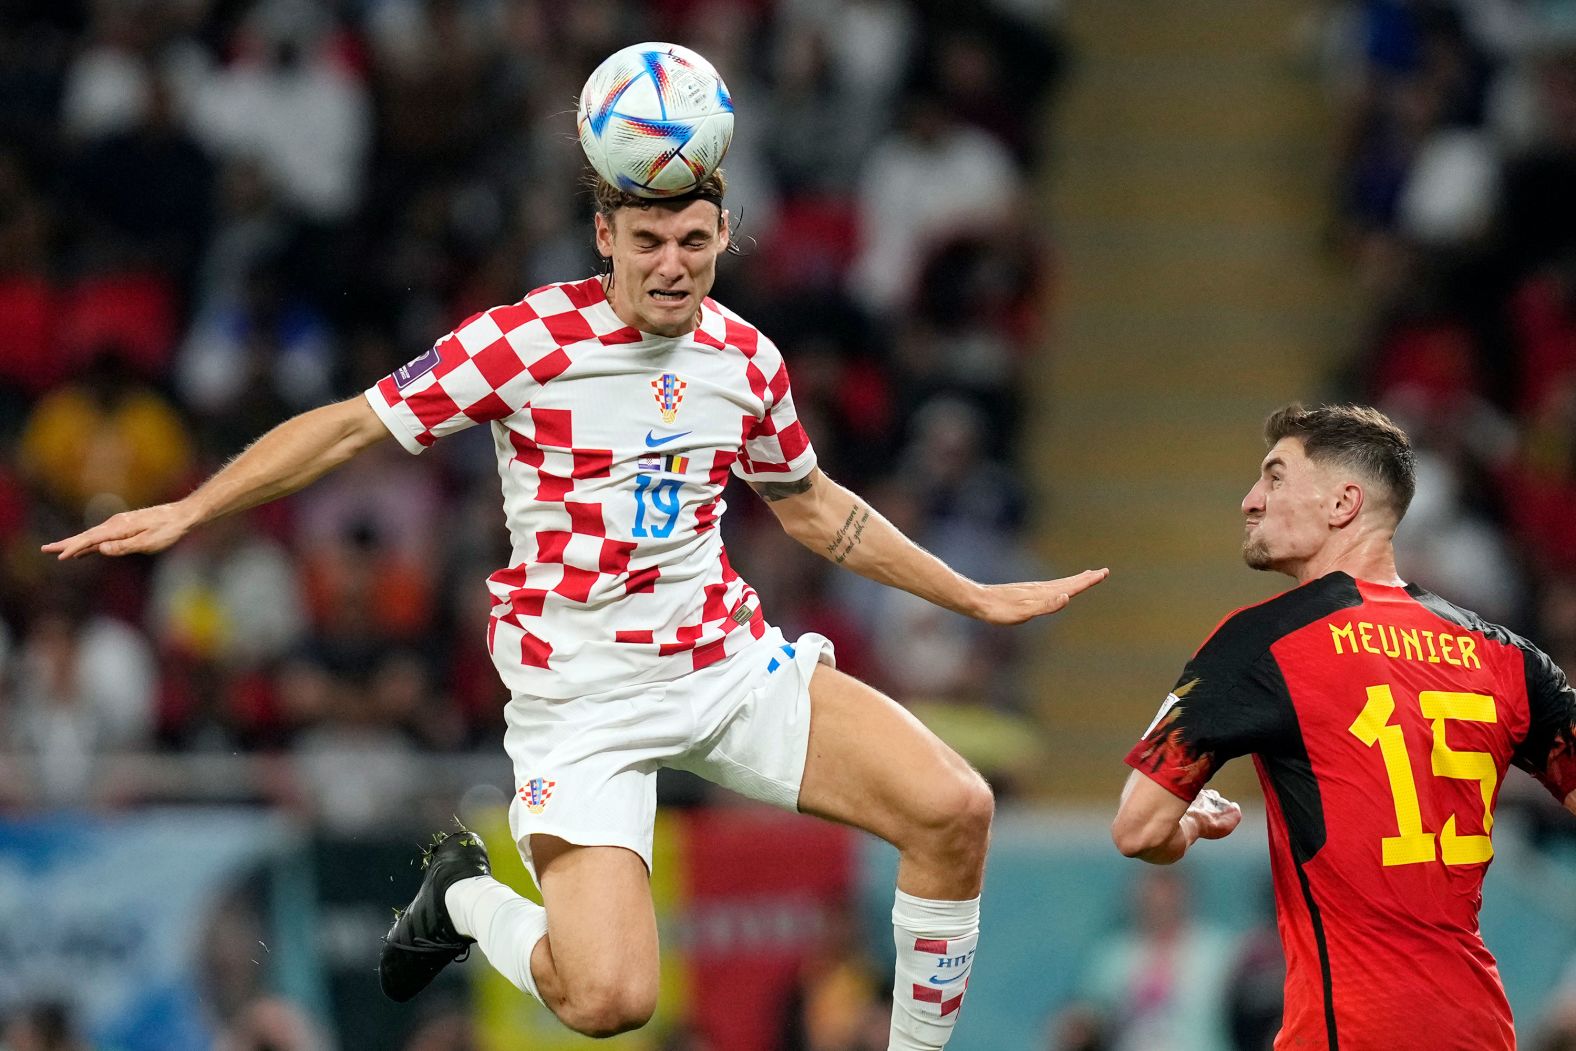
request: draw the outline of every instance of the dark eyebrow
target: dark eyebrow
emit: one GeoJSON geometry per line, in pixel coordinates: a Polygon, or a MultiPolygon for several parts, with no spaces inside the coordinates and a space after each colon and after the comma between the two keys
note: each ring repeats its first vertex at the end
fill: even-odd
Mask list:
{"type": "Polygon", "coordinates": [[[1260,471],[1267,472],[1277,467],[1283,468],[1287,465],[1281,457],[1277,456],[1264,461],[1260,471]]]}
{"type": "MultiPolygon", "coordinates": [[[[631,236],[635,238],[643,238],[655,241],[663,240],[662,235],[653,229],[636,226],[630,230],[631,236]]],[[[687,241],[714,236],[714,232],[704,227],[697,227],[679,236],[679,241],[687,241]]]]}

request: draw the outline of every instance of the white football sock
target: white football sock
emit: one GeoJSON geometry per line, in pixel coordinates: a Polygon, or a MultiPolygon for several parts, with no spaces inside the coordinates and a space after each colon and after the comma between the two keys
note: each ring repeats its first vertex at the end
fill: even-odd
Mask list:
{"type": "Polygon", "coordinates": [[[940,1051],[950,1038],[969,979],[979,932],[979,897],[960,902],[917,898],[897,890],[893,914],[897,950],[889,1051],[940,1051]]]}
{"type": "Polygon", "coordinates": [[[490,964],[516,987],[541,1001],[531,969],[531,959],[535,946],[547,932],[547,910],[489,876],[475,876],[456,881],[445,892],[445,905],[459,934],[474,938],[490,964]]]}

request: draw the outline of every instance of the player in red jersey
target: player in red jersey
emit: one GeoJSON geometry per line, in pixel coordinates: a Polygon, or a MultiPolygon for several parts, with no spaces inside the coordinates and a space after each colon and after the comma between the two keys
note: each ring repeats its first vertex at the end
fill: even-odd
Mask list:
{"type": "Polygon", "coordinates": [[[1378,411],[1351,405],[1306,409],[1293,405],[1269,417],[1261,476],[1242,503],[1247,565],[1289,574],[1299,587],[1228,617],[1190,661],[1148,732],[1126,758],[1132,767],[1112,833],[1123,854],[1158,864],[1174,863],[1199,838],[1221,838],[1237,827],[1241,810],[1204,786],[1217,768],[1236,755],[1252,754],[1265,794],[1279,929],[1287,960],[1285,1016],[1276,1049],[1489,1051],[1516,1047],[1509,1005],[1477,924],[1483,876],[1491,859],[1494,802],[1508,765],[1523,767],[1576,812],[1576,696],[1561,669],[1531,643],[1398,577],[1391,539],[1414,491],[1413,455],[1406,435],[1378,411]]]}

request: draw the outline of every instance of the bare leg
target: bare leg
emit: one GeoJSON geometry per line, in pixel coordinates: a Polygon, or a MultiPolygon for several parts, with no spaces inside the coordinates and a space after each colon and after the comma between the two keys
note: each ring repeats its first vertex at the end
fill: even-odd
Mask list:
{"type": "Polygon", "coordinates": [[[609,1036],[644,1026],[656,1008],[659,971],[658,936],[647,871],[641,857],[622,847],[574,846],[554,837],[538,835],[531,838],[532,853],[548,915],[548,934],[535,945],[529,964],[544,1003],[571,1029],[590,1036],[609,1036]]]}
{"type": "Polygon", "coordinates": [[[811,687],[812,716],[809,747],[799,801],[799,810],[862,828],[896,846],[900,852],[898,888],[916,897],[958,900],[976,897],[980,892],[994,804],[989,786],[965,761],[895,702],[854,678],[824,666],[816,670],[811,687]]]}
{"type": "Polygon", "coordinates": [[[989,787],[968,764],[896,703],[849,676],[821,666],[812,678],[810,741],[799,801],[799,809],[868,830],[896,846],[901,854],[893,915],[896,960],[889,1051],[938,1051],[948,1042],[967,988],[979,932],[979,900],[994,804],[989,787]]]}

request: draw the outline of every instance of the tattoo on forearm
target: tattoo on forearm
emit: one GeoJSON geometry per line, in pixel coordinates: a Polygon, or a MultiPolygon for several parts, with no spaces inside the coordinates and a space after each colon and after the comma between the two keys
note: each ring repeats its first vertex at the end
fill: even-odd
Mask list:
{"type": "Polygon", "coordinates": [[[870,507],[855,505],[849,512],[843,523],[834,534],[831,540],[826,546],[827,556],[840,565],[861,541],[864,530],[871,516],[870,507]]]}
{"type": "Polygon", "coordinates": [[[786,482],[775,482],[751,483],[752,488],[765,500],[772,502],[806,492],[811,488],[811,478],[807,477],[798,480],[786,482]]]}

